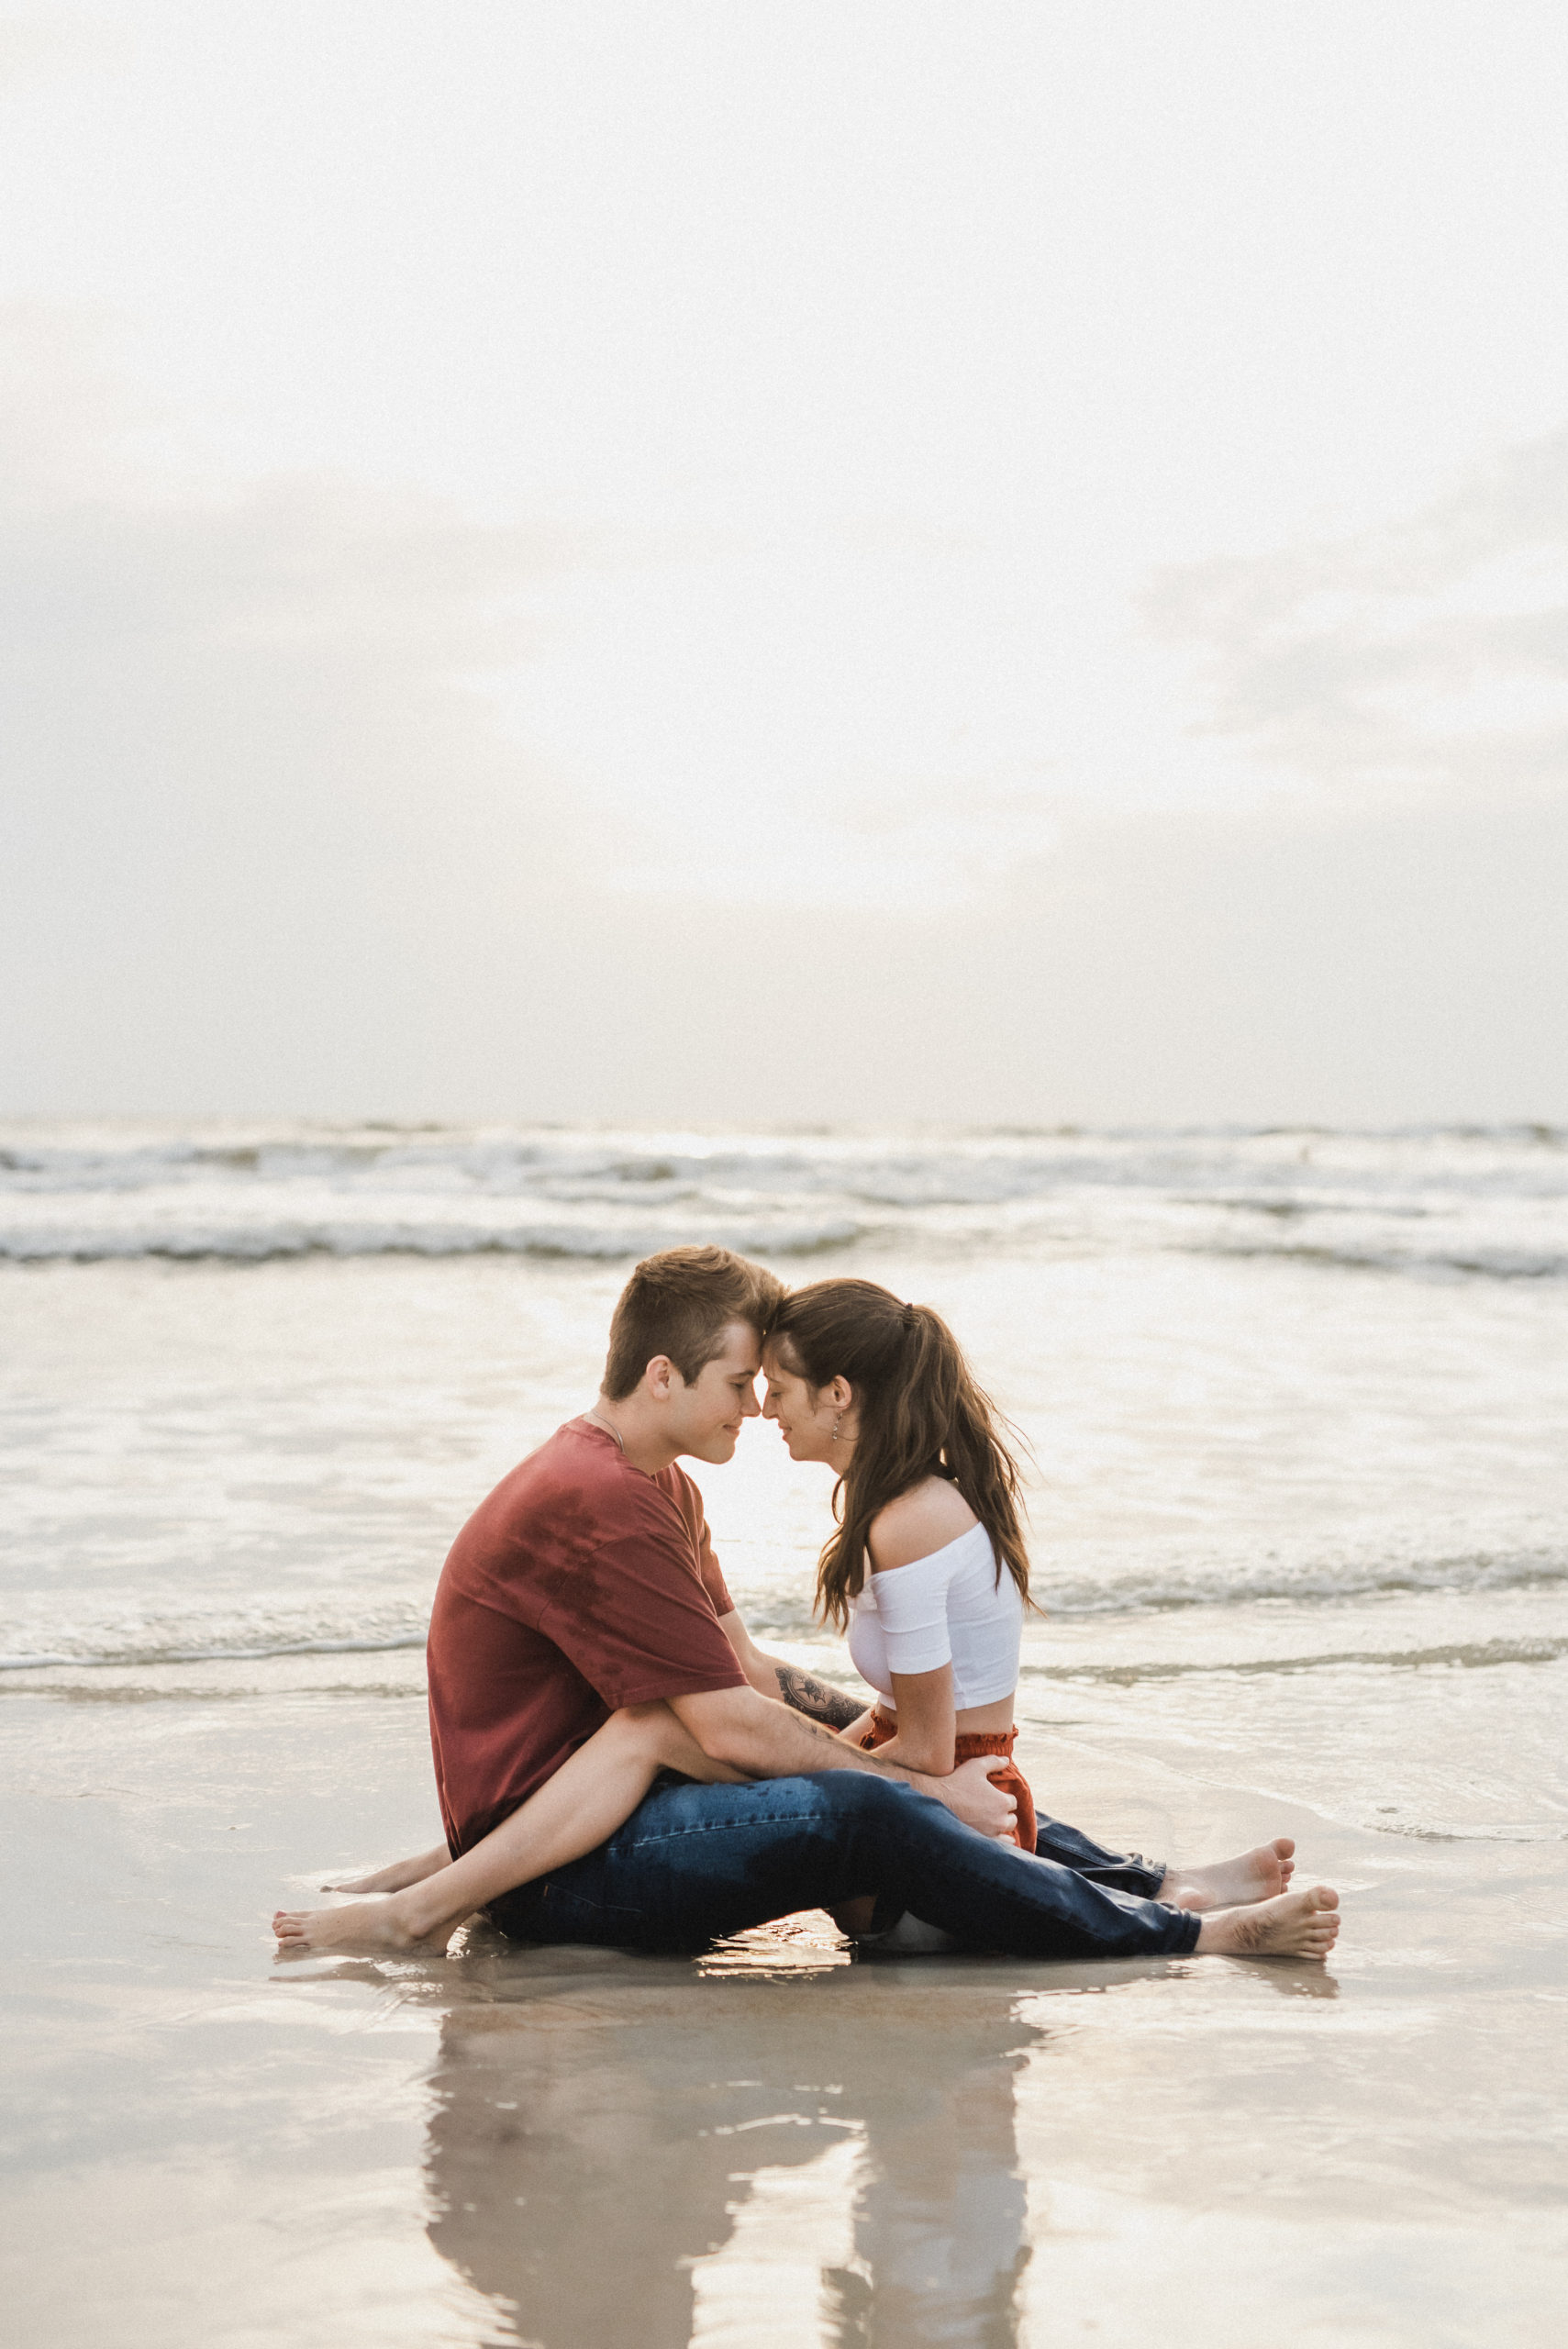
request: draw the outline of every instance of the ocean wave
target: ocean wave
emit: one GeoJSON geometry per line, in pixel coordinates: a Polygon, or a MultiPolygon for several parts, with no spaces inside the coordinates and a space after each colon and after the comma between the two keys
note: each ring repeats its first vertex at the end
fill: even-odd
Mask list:
{"type": "Polygon", "coordinates": [[[1360,1648],[1232,1658],[1162,1660],[1153,1659],[1112,1664],[1066,1663],[1060,1664],[1024,1664],[1019,1678],[1055,1682],[1088,1681],[1117,1686],[1218,1675],[1251,1676],[1289,1675],[1348,1666],[1408,1670],[1430,1668],[1494,1668],[1510,1664],[1553,1662],[1568,1655],[1568,1636],[1505,1638],[1441,1643],[1408,1648],[1360,1648]]]}
{"type": "Polygon", "coordinates": [[[1219,1239],[1188,1252],[1239,1260],[1266,1260],[1442,1280],[1469,1277],[1506,1281],[1547,1281],[1568,1278],[1568,1251],[1543,1251],[1515,1247],[1488,1248],[1457,1243],[1448,1250],[1422,1251],[1373,1243],[1335,1246],[1282,1242],[1251,1244],[1219,1239]]]}
{"type": "Polygon", "coordinates": [[[0,1259],[91,1263],[140,1256],[252,1264],[312,1254],[508,1255],[626,1261],[679,1241],[715,1239],[760,1256],[797,1257],[857,1243],[951,1250],[1170,1250],[1418,1276],[1550,1280],[1568,1277],[1568,1148],[1549,1130],[1422,1130],[1382,1134],[1224,1130],[1160,1132],[1046,1130],[604,1131],[544,1128],[324,1127],[306,1122],[267,1125],[7,1127],[0,1130],[0,1259]]]}
{"type": "Polygon", "coordinates": [[[1461,1553],[1447,1556],[1391,1560],[1384,1556],[1251,1564],[1230,1559],[1207,1564],[1168,1560],[1155,1575],[1137,1575],[1113,1569],[1080,1578],[1037,1572],[1030,1586],[1041,1609],[1050,1617],[1076,1618],[1197,1609],[1234,1609],[1282,1600],[1304,1607],[1338,1605],[1349,1600],[1440,1593],[1461,1594],[1552,1586],[1568,1583],[1568,1554],[1554,1548],[1502,1553],[1461,1553]]]}
{"type": "Polygon", "coordinates": [[[24,1616],[0,1622],[0,1672],[15,1673],[65,1668],[172,1665],[324,1654],[423,1650],[428,1620],[424,1608],[408,1604],[378,1607],[350,1600],[339,1605],[318,1602],[306,1607],[239,1608],[217,1611],[124,1608],[94,1619],[80,1617],[72,1623],[28,1621],[24,1616]]]}
{"type": "Polygon", "coordinates": [[[0,1653],[0,1672],[29,1672],[48,1669],[179,1665],[229,1661],[257,1661],[289,1656],[423,1650],[427,1636],[424,1631],[407,1637],[322,1639],[255,1645],[197,1644],[186,1647],[133,1643],[120,1647],[0,1653]]]}
{"type": "MultiPolygon", "coordinates": [[[[618,1261],[636,1259],[677,1243],[686,1233],[612,1227],[323,1222],[159,1228],[0,1230],[0,1259],[21,1263],[71,1262],[83,1264],[147,1259],[251,1264],[317,1255],[344,1258],[396,1255],[439,1258],[491,1254],[560,1260],[618,1261]]],[[[754,1257],[800,1257],[840,1248],[863,1237],[863,1226],[846,1219],[827,1219],[816,1223],[781,1223],[716,1231],[712,1218],[702,1226],[703,1235],[754,1257]]]]}
{"type": "MultiPolygon", "coordinates": [[[[195,1608],[124,1607],[63,1625],[56,1615],[0,1620],[0,1674],[72,1668],[151,1667],[423,1649],[428,1620],[424,1603],[380,1604],[347,1595],[298,1606],[234,1607],[206,1612],[195,1608]]],[[[1134,1575],[1112,1563],[1083,1577],[1037,1572],[1034,1588],[1047,1622],[1113,1617],[1124,1620],[1183,1610],[1235,1611],[1288,1600],[1294,1615],[1357,1599],[1560,1587],[1568,1582],[1568,1552],[1542,1549],[1400,1561],[1340,1559],[1251,1568],[1238,1562],[1166,1560],[1156,1573],[1134,1575]]],[[[815,1644],[825,1637],[812,1612],[806,1576],[783,1586],[772,1576],[754,1586],[731,1564],[731,1584],[750,1627],[759,1636],[815,1644]]],[[[1184,1663],[1083,1666],[1068,1662],[1025,1665],[1026,1675],[1115,1677],[1122,1670],[1159,1676],[1225,1666],[1184,1663]]],[[[1481,1640],[1463,1648],[1411,1650],[1414,1661],[1493,1660],[1536,1660],[1537,1642],[1481,1640]]],[[[1382,1652],[1326,1646],[1304,1663],[1398,1661],[1382,1652]]]]}

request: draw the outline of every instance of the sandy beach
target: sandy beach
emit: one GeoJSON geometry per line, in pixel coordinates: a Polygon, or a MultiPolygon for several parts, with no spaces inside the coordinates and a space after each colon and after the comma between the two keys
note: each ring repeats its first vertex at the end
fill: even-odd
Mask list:
{"type": "MultiPolygon", "coordinates": [[[[1089,1967],[941,1959],[853,1965],[819,1913],[689,1962],[513,1948],[478,1930],[447,1960],[272,1964],[261,1912],[334,1869],[399,1848],[429,1805],[417,1666],[338,1658],[234,1667],[36,1679],[4,1705],[10,1937],[6,2302],[27,2343],[594,2344],[1141,2342],[1156,2308],[1165,2338],[1184,2343],[1545,2343],[1555,2337],[1564,2251],[1564,1845],[1398,1840],[1275,1788],[1315,1782],[1316,1674],[1289,1676],[1266,1742],[1241,1724],[1218,1759],[1142,1722],[1124,1690],[1084,1719],[1072,1683],[1030,1689],[1029,1774],[1064,1814],[1175,1850],[1230,1848],[1266,1826],[1296,1832],[1307,1866],[1341,1886],[1351,1922],[1331,1967],[1187,1961],[1089,1967]]],[[[1411,1768],[1440,1770],[1441,1745],[1415,1734],[1411,1768]]]]}
{"type": "MultiPolygon", "coordinates": [[[[5,2297],[18,2343],[158,2349],[737,2344],[1169,2343],[1475,2349],[1556,2341],[1564,2274],[1568,1851],[1561,1725],[1568,1695],[1561,1429],[1568,1352],[1557,1282],[1186,1246],[1123,1175],[1033,1230],[905,1231],[853,1261],[947,1308],[1040,1454],[1036,1564],[1050,1614],[1026,1633],[1021,1753],[1041,1805],[1115,1843],[1197,1860],[1289,1831],[1306,1876],[1339,1886],[1347,1926],[1329,1966],[1193,1960],[1089,1967],[981,1959],[855,1960],[818,1913],[685,1961],[515,1948],[475,1928],[444,1958],[278,1963],[265,1922],[274,1906],[435,1838],[418,1631],[448,1538],[495,1476],[590,1392],[620,1263],[465,1254],[23,1263],[0,1270],[12,1497],[0,1702],[7,1903],[5,2297]]],[[[705,1478],[718,1551],[750,1621],[814,1669],[848,1670],[806,1604],[826,1492],[753,1426],[733,1467],[705,1478]]],[[[1534,1196],[1537,1252],[1556,1245],[1534,1196]]]]}

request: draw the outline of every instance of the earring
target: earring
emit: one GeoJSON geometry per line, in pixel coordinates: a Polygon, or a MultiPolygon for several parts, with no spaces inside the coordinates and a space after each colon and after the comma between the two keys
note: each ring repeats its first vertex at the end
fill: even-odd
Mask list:
{"type": "Polygon", "coordinates": [[[839,1441],[841,1414],[836,1418],[829,1442],[835,1443],[839,1441]]]}

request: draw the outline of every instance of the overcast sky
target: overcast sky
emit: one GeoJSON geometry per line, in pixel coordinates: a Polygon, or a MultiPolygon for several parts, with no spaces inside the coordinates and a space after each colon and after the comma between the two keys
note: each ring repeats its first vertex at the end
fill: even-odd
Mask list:
{"type": "Polygon", "coordinates": [[[1568,1118],[1568,18],[1558,0],[1496,5],[1002,0],[635,0],[109,2],[0,17],[0,584],[7,615],[0,828],[0,1108],[12,1111],[1149,1121],[1568,1118]]]}

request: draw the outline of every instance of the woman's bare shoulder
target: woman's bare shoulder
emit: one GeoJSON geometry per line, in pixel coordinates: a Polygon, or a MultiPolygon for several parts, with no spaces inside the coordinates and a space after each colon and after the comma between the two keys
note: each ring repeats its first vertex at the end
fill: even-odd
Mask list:
{"type": "Polygon", "coordinates": [[[873,1571],[881,1572],[917,1561],[954,1542],[976,1524],[975,1516],[954,1485],[941,1477],[932,1475],[884,1507],[871,1524],[869,1545],[873,1571]]]}

